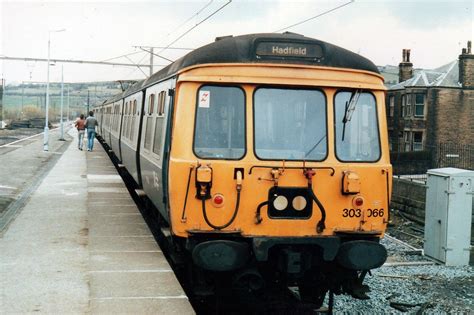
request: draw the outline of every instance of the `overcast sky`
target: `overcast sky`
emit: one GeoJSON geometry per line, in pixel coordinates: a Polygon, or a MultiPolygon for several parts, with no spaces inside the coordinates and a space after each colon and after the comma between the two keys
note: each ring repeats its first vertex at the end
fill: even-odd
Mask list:
{"type": "MultiPolygon", "coordinates": [[[[66,28],[65,32],[51,33],[51,58],[101,61],[129,53],[138,52],[128,57],[135,62],[149,63],[149,56],[132,46],[140,45],[166,46],[225,4],[229,0],[159,1],[140,2],[134,1],[83,1],[79,2],[63,1],[0,1],[0,55],[15,57],[28,57],[47,58],[48,31],[66,28]]],[[[474,26],[473,1],[376,1],[357,0],[325,15],[287,30],[335,44],[365,56],[378,65],[398,65],[403,47],[412,49],[411,60],[417,68],[435,68],[456,59],[468,40],[473,40],[474,26]]],[[[317,1],[297,1],[281,0],[257,1],[233,0],[230,4],[198,26],[173,45],[175,47],[198,47],[213,41],[217,36],[267,32],[272,32],[304,20],[349,2],[351,0],[317,1]]],[[[136,68],[64,64],[64,81],[69,82],[95,81],[145,78],[144,74],[136,68]]],[[[0,61],[0,74],[8,83],[26,81],[46,81],[46,62],[0,61]]],[[[161,53],[166,58],[174,60],[186,53],[181,50],[167,50],[161,53]]],[[[61,81],[61,64],[51,67],[51,81],[61,81]]],[[[155,57],[155,65],[167,65],[168,61],[155,57]]],[[[131,62],[125,58],[113,59],[118,62],[131,62]]]]}

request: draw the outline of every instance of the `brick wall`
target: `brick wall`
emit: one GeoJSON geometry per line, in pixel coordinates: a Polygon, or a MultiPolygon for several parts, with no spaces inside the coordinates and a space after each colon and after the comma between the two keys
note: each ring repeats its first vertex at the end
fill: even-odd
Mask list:
{"type": "Polygon", "coordinates": [[[445,143],[454,142],[460,144],[469,145],[473,143],[474,135],[474,90],[464,90],[452,88],[432,88],[428,90],[428,100],[427,145],[434,145],[437,143],[445,143]]]}
{"type": "Polygon", "coordinates": [[[474,55],[470,54],[461,54],[459,57],[459,77],[460,81],[462,84],[463,88],[468,89],[474,89],[474,55]]]}
{"type": "Polygon", "coordinates": [[[413,77],[413,64],[409,62],[403,62],[399,64],[399,82],[402,82],[407,80],[413,77]]]}
{"type": "MultiPolygon", "coordinates": [[[[425,216],[426,188],[425,184],[414,182],[404,179],[393,178],[393,183],[392,196],[390,208],[398,210],[404,213],[409,218],[421,224],[424,224],[425,216]]],[[[474,199],[473,197],[472,213],[473,217],[472,223],[474,227],[474,199]]],[[[474,228],[473,231],[473,237],[474,235],[474,228]]]]}
{"type": "Polygon", "coordinates": [[[393,178],[393,184],[391,204],[390,207],[397,210],[401,211],[409,217],[414,220],[420,223],[423,223],[425,218],[425,210],[426,188],[424,184],[413,182],[408,180],[393,178]]]}

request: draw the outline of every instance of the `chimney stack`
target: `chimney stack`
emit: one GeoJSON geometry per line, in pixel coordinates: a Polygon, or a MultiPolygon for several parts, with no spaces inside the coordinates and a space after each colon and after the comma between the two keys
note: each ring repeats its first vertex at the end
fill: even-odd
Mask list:
{"type": "Polygon", "coordinates": [[[410,49],[403,49],[402,52],[402,61],[399,65],[399,82],[401,82],[405,81],[409,79],[413,76],[413,65],[410,61],[410,49]]]}
{"type": "Polygon", "coordinates": [[[459,81],[463,89],[474,89],[474,55],[472,54],[471,41],[467,41],[467,48],[463,48],[460,56],[459,57],[459,81]]]}

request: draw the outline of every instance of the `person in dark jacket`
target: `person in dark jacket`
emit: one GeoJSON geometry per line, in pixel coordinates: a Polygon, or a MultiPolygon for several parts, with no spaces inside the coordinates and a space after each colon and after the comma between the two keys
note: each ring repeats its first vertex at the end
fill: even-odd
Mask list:
{"type": "Polygon", "coordinates": [[[87,130],[88,142],[88,151],[92,151],[93,150],[94,140],[96,132],[95,129],[98,124],[97,120],[94,116],[94,112],[90,111],[85,124],[87,130]]]}

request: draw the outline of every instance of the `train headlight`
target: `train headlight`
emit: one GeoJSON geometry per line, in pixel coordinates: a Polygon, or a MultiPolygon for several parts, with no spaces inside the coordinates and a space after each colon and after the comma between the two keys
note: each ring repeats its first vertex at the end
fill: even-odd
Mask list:
{"type": "Polygon", "coordinates": [[[306,208],[307,202],[306,198],[305,198],[302,196],[298,196],[293,199],[292,204],[293,208],[298,211],[304,210],[306,208]]]}
{"type": "Polygon", "coordinates": [[[281,210],[279,211],[286,209],[288,205],[288,200],[285,196],[281,196],[276,197],[273,202],[273,205],[276,210],[281,210]]]}

